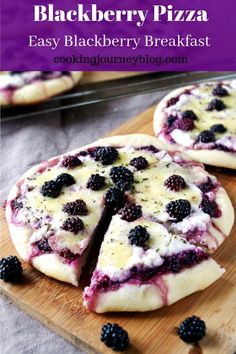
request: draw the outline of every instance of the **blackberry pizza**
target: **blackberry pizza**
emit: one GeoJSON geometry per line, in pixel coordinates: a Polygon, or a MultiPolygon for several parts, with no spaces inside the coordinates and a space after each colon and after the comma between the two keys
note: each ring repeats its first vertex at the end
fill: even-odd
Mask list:
{"type": "Polygon", "coordinates": [[[101,225],[109,225],[106,231],[101,246],[97,264],[89,286],[84,290],[84,304],[91,311],[101,312],[112,311],[141,311],[152,310],[174,302],[194,292],[205,288],[219,278],[225,272],[210,256],[230,233],[234,218],[233,208],[226,192],[214,176],[208,174],[201,164],[187,160],[181,153],[162,151],[162,143],[155,138],[145,135],[128,135],[102,139],[92,144],[61,156],[55,157],[32,168],[23,175],[10,192],[6,208],[6,215],[13,242],[20,256],[38,270],[53,278],[77,285],[92,243],[96,241],[101,225]]]}
{"type": "Polygon", "coordinates": [[[157,107],[154,114],[154,128],[155,134],[158,138],[167,143],[167,149],[172,148],[183,151],[191,158],[197,161],[211,165],[229,168],[236,169],[236,80],[231,81],[215,82],[192,85],[175,90],[163,98],[163,99],[157,107]]]}
{"type": "Polygon", "coordinates": [[[82,72],[58,71],[9,71],[0,73],[0,105],[4,106],[9,105],[24,105],[37,103],[59,94],[70,89],[76,85],[82,76],[82,72]]]}

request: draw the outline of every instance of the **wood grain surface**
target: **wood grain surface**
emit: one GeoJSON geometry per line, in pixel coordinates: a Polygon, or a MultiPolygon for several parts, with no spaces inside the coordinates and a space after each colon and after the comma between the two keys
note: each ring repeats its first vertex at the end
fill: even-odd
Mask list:
{"type": "MultiPolygon", "coordinates": [[[[128,331],[130,338],[131,345],[126,353],[169,354],[233,354],[236,350],[236,339],[234,318],[236,311],[236,274],[235,270],[236,252],[236,230],[235,225],[230,236],[212,257],[226,268],[226,272],[221,279],[203,291],[193,294],[170,306],[155,311],[143,313],[121,313],[100,315],[87,312],[82,305],[82,290],[87,281],[86,277],[78,288],[50,279],[36,271],[29,265],[24,263],[24,274],[22,280],[16,284],[5,283],[1,281],[1,291],[9,297],[11,301],[30,315],[39,320],[51,329],[69,340],[87,353],[112,353],[99,339],[101,326],[108,321],[118,323],[128,331]],[[207,327],[207,335],[201,342],[199,347],[193,347],[182,342],[176,334],[176,328],[181,321],[193,314],[199,316],[205,320],[207,327]]],[[[152,121],[153,107],[147,111],[115,130],[111,134],[145,133],[152,134],[152,121]]],[[[209,172],[215,174],[228,192],[235,207],[236,203],[236,176],[233,171],[211,168],[207,168],[209,172]]],[[[1,257],[16,253],[10,239],[7,225],[4,219],[4,212],[1,210],[1,257]]]]}

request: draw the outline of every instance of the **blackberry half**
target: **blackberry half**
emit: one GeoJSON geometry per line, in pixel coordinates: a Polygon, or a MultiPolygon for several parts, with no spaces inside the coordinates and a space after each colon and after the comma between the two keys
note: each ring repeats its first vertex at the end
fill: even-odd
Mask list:
{"type": "Polygon", "coordinates": [[[219,84],[213,89],[212,94],[215,96],[223,97],[228,96],[228,92],[224,87],[223,89],[222,84],[219,84]]]}
{"type": "Polygon", "coordinates": [[[115,207],[119,207],[123,204],[124,200],[124,195],[123,191],[115,187],[112,187],[107,191],[104,200],[105,198],[105,204],[106,206],[115,207]]]}
{"type": "Polygon", "coordinates": [[[224,110],[226,107],[226,106],[223,101],[220,100],[216,98],[214,99],[208,104],[207,111],[214,111],[212,110],[220,111],[224,110]]]}
{"type": "Polygon", "coordinates": [[[86,203],[82,200],[80,199],[78,199],[72,202],[69,202],[64,205],[62,209],[64,212],[70,215],[75,216],[77,215],[84,216],[88,214],[88,211],[86,203]]]}
{"type": "Polygon", "coordinates": [[[62,161],[62,166],[66,168],[69,168],[70,169],[81,165],[82,163],[80,159],[79,160],[78,156],[72,155],[68,155],[70,156],[65,156],[63,160],[62,161]]]}
{"type": "Polygon", "coordinates": [[[198,317],[196,316],[192,316],[187,318],[179,325],[177,332],[179,336],[184,342],[191,343],[195,343],[201,340],[206,334],[206,327],[205,322],[198,317]]]}
{"type": "Polygon", "coordinates": [[[75,183],[75,180],[73,176],[67,173],[61,173],[63,174],[58,175],[55,181],[59,186],[61,188],[63,187],[67,187],[75,183]]]}
{"type": "Polygon", "coordinates": [[[175,105],[179,100],[179,97],[173,97],[168,100],[166,106],[167,104],[167,108],[168,107],[175,105]]]}
{"type": "Polygon", "coordinates": [[[147,168],[148,166],[148,161],[143,156],[139,156],[139,157],[134,158],[130,161],[130,165],[135,168],[137,169],[135,170],[143,170],[147,168]]]}
{"type": "Polygon", "coordinates": [[[98,174],[92,174],[89,179],[87,183],[87,188],[88,188],[94,191],[101,190],[105,185],[105,177],[102,176],[98,174]]]}
{"type": "Polygon", "coordinates": [[[150,237],[150,235],[145,227],[138,225],[129,231],[128,238],[131,245],[133,245],[145,248],[147,247],[147,243],[150,237]]]}
{"type": "Polygon", "coordinates": [[[118,151],[116,148],[112,147],[97,147],[93,153],[93,155],[96,161],[100,161],[103,165],[108,165],[113,163],[118,159],[119,155],[118,151]]]}
{"type": "Polygon", "coordinates": [[[56,181],[50,180],[51,181],[46,181],[41,188],[40,192],[41,192],[42,195],[46,197],[57,198],[60,194],[60,187],[56,181]]]}
{"type": "Polygon", "coordinates": [[[175,122],[174,127],[177,129],[179,129],[183,131],[189,131],[193,130],[195,126],[194,123],[193,119],[189,118],[181,118],[183,119],[179,119],[175,122]]]}
{"type": "Polygon", "coordinates": [[[119,211],[119,215],[121,216],[121,219],[126,220],[124,221],[130,222],[135,220],[141,217],[142,215],[142,209],[140,205],[135,205],[137,204],[129,202],[125,204],[123,208],[119,211]]]}
{"type": "Polygon", "coordinates": [[[129,343],[129,339],[127,331],[126,331],[121,327],[117,324],[113,323],[107,323],[102,327],[100,339],[107,347],[111,347],[113,350],[118,351],[123,351],[128,347],[129,343]]]}
{"type": "Polygon", "coordinates": [[[39,250],[46,253],[47,252],[51,252],[52,250],[48,242],[48,239],[44,237],[39,241],[38,241],[36,245],[39,250]]]}
{"type": "Polygon", "coordinates": [[[215,137],[214,133],[210,130],[205,130],[201,132],[197,137],[196,142],[207,143],[213,142],[215,141],[215,137]]]}
{"type": "Polygon", "coordinates": [[[203,211],[205,213],[209,215],[214,218],[217,218],[221,216],[221,212],[216,202],[213,200],[209,200],[205,195],[201,202],[200,207],[203,211]]]}
{"type": "Polygon", "coordinates": [[[77,234],[84,229],[84,224],[82,220],[78,217],[70,217],[65,220],[62,226],[62,229],[66,231],[73,232],[71,233],[77,234]]]}
{"type": "Polygon", "coordinates": [[[6,258],[2,258],[0,261],[0,279],[2,279],[7,282],[9,282],[17,280],[19,278],[23,271],[21,263],[17,256],[13,256],[12,255],[6,258]]]}
{"type": "Polygon", "coordinates": [[[166,210],[169,215],[177,221],[181,221],[190,214],[191,210],[191,205],[189,201],[185,199],[180,199],[173,201],[169,202],[166,206],[166,210]]]}
{"type": "Polygon", "coordinates": [[[214,125],[209,129],[215,133],[223,133],[227,131],[227,130],[223,124],[216,124],[214,125]]]}
{"type": "Polygon", "coordinates": [[[173,175],[171,176],[170,176],[165,180],[164,185],[169,189],[176,192],[181,190],[185,188],[186,184],[184,178],[179,175],[173,175]]]}
{"type": "Polygon", "coordinates": [[[129,189],[134,180],[133,174],[130,170],[123,166],[114,166],[116,167],[112,167],[110,171],[110,175],[112,182],[116,184],[124,190],[129,189]]]}
{"type": "Polygon", "coordinates": [[[207,193],[211,191],[213,189],[214,189],[215,186],[210,177],[207,177],[207,180],[199,184],[198,187],[203,193],[207,193]]]}

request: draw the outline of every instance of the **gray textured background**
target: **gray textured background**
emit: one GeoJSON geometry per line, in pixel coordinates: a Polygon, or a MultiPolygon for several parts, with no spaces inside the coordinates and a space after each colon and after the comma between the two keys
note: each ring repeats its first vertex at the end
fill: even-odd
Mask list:
{"type": "MultiPolygon", "coordinates": [[[[103,136],[107,133],[132,117],[143,111],[151,105],[157,102],[161,94],[154,93],[123,99],[116,100],[109,103],[102,103],[84,107],[80,109],[47,115],[15,121],[2,123],[1,130],[1,202],[6,198],[8,191],[17,179],[29,168],[40,161],[76,148],[103,136]]],[[[11,304],[9,300],[3,297],[0,300],[0,353],[3,354],[44,354],[65,353],[69,354],[80,353],[78,349],[37,322],[11,304]]]]}

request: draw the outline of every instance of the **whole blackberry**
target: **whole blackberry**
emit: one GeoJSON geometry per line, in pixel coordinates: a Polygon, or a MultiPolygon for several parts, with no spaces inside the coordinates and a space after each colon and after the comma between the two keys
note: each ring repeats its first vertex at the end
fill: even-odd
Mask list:
{"type": "Polygon", "coordinates": [[[170,176],[165,180],[164,185],[169,189],[176,192],[181,190],[185,188],[186,184],[184,178],[179,175],[173,175],[171,176],[170,176]]]}
{"type": "Polygon", "coordinates": [[[138,225],[129,231],[128,238],[131,245],[133,245],[145,248],[146,246],[147,248],[147,243],[150,237],[150,235],[145,227],[138,225]]]}
{"type": "Polygon", "coordinates": [[[124,205],[124,206],[119,212],[119,214],[123,220],[130,222],[135,220],[141,217],[142,215],[142,209],[140,205],[135,205],[137,204],[129,202],[124,205]]]}
{"type": "Polygon", "coordinates": [[[219,84],[213,89],[212,94],[215,96],[223,97],[228,96],[228,92],[224,87],[223,89],[222,84],[219,84]]]}
{"type": "Polygon", "coordinates": [[[39,250],[43,252],[51,252],[52,250],[48,242],[48,239],[44,237],[39,241],[38,241],[36,245],[39,250]]]}
{"type": "Polygon", "coordinates": [[[227,130],[223,124],[216,124],[214,125],[209,129],[215,133],[223,133],[227,131],[227,130]]]}
{"type": "Polygon", "coordinates": [[[73,232],[75,234],[77,234],[84,229],[84,224],[82,220],[78,217],[70,217],[65,220],[62,226],[62,229],[66,231],[73,232]]]}
{"type": "Polygon", "coordinates": [[[123,166],[114,166],[116,167],[112,167],[110,171],[110,175],[112,182],[118,185],[118,188],[120,188],[124,190],[129,189],[134,180],[133,174],[130,170],[123,166]],[[121,186],[120,184],[121,182],[121,186]]]}
{"type": "Polygon", "coordinates": [[[115,187],[112,187],[107,191],[104,200],[105,198],[105,205],[107,206],[114,207],[118,207],[122,205],[124,201],[124,195],[123,191],[115,187]]]}
{"type": "Polygon", "coordinates": [[[216,98],[212,100],[208,105],[207,110],[210,111],[216,110],[217,111],[221,111],[225,109],[226,107],[223,101],[220,100],[216,98]]]}
{"type": "Polygon", "coordinates": [[[113,163],[118,159],[119,155],[118,151],[116,148],[112,147],[97,147],[94,152],[93,155],[96,161],[100,161],[103,165],[108,165],[113,163]]]}
{"type": "Polygon", "coordinates": [[[173,106],[174,105],[179,101],[179,97],[172,97],[174,98],[170,98],[167,102],[167,107],[173,106]]]}
{"type": "Polygon", "coordinates": [[[189,131],[193,130],[195,125],[194,126],[194,121],[190,118],[181,118],[183,119],[179,119],[175,122],[174,127],[177,129],[179,129],[183,131],[189,131]]]}
{"type": "Polygon", "coordinates": [[[187,111],[183,111],[182,114],[182,118],[189,118],[193,120],[197,120],[198,119],[195,113],[191,110],[185,110],[187,111]]]}
{"type": "Polygon", "coordinates": [[[117,324],[113,323],[107,323],[102,327],[100,339],[107,347],[111,347],[113,350],[118,351],[123,351],[128,347],[129,343],[129,339],[127,331],[126,331],[121,327],[117,324]]]}
{"type": "Polygon", "coordinates": [[[130,165],[135,168],[137,169],[135,170],[143,170],[147,168],[148,166],[148,162],[145,157],[141,156],[134,158],[130,161],[130,165]]]}
{"type": "Polygon", "coordinates": [[[169,215],[177,221],[181,221],[190,214],[191,210],[191,205],[189,201],[184,199],[180,199],[178,200],[172,201],[167,204],[166,206],[166,210],[169,215]]]}
{"type": "Polygon", "coordinates": [[[177,117],[172,115],[169,115],[167,118],[167,125],[169,128],[173,127],[174,122],[176,121],[177,117]]]}
{"type": "Polygon", "coordinates": [[[185,342],[189,343],[193,343],[197,342],[203,338],[206,334],[206,327],[205,322],[198,317],[194,316],[193,316],[186,318],[179,326],[177,332],[180,338],[185,342]]]}
{"type": "Polygon", "coordinates": [[[75,180],[73,176],[67,173],[63,173],[59,175],[58,175],[55,181],[60,187],[60,188],[65,187],[67,187],[75,183],[75,180]]]}
{"type": "Polygon", "coordinates": [[[127,191],[125,190],[130,190],[132,187],[133,186],[129,183],[122,181],[120,181],[116,183],[115,187],[119,189],[123,192],[127,191]]]}
{"type": "Polygon", "coordinates": [[[101,190],[105,185],[105,177],[102,176],[98,174],[92,174],[88,180],[87,184],[87,188],[88,188],[94,191],[101,190]]]}
{"type": "Polygon", "coordinates": [[[41,190],[40,191],[42,195],[46,197],[57,198],[60,194],[60,189],[61,189],[59,185],[56,181],[50,180],[51,181],[46,181],[41,188],[41,190]]]}
{"type": "Polygon", "coordinates": [[[12,255],[6,258],[2,258],[0,261],[0,279],[2,279],[7,282],[9,282],[17,280],[20,276],[23,270],[22,267],[21,263],[18,258],[19,257],[13,256],[12,255]]]}
{"type": "Polygon", "coordinates": [[[215,137],[214,133],[210,130],[206,130],[202,131],[198,136],[197,135],[196,142],[207,143],[213,142],[215,141],[215,137]]]}
{"type": "Polygon", "coordinates": [[[199,184],[198,187],[203,193],[207,193],[211,191],[215,186],[210,177],[207,177],[207,180],[199,184]]]}
{"type": "Polygon", "coordinates": [[[66,155],[62,161],[62,166],[66,168],[69,168],[70,169],[81,165],[82,163],[80,159],[79,160],[78,156],[72,155],[68,155],[67,157],[66,155]]]}
{"type": "Polygon", "coordinates": [[[201,202],[200,204],[200,208],[204,211],[203,212],[209,215],[214,218],[217,218],[221,216],[221,212],[219,208],[218,207],[217,203],[213,200],[212,201],[210,200],[206,197],[204,197],[201,202]]]}
{"type": "Polygon", "coordinates": [[[62,209],[64,212],[70,215],[76,216],[77,215],[84,216],[88,214],[88,211],[86,203],[82,200],[80,199],[78,199],[72,202],[69,202],[64,205],[62,209]]]}

